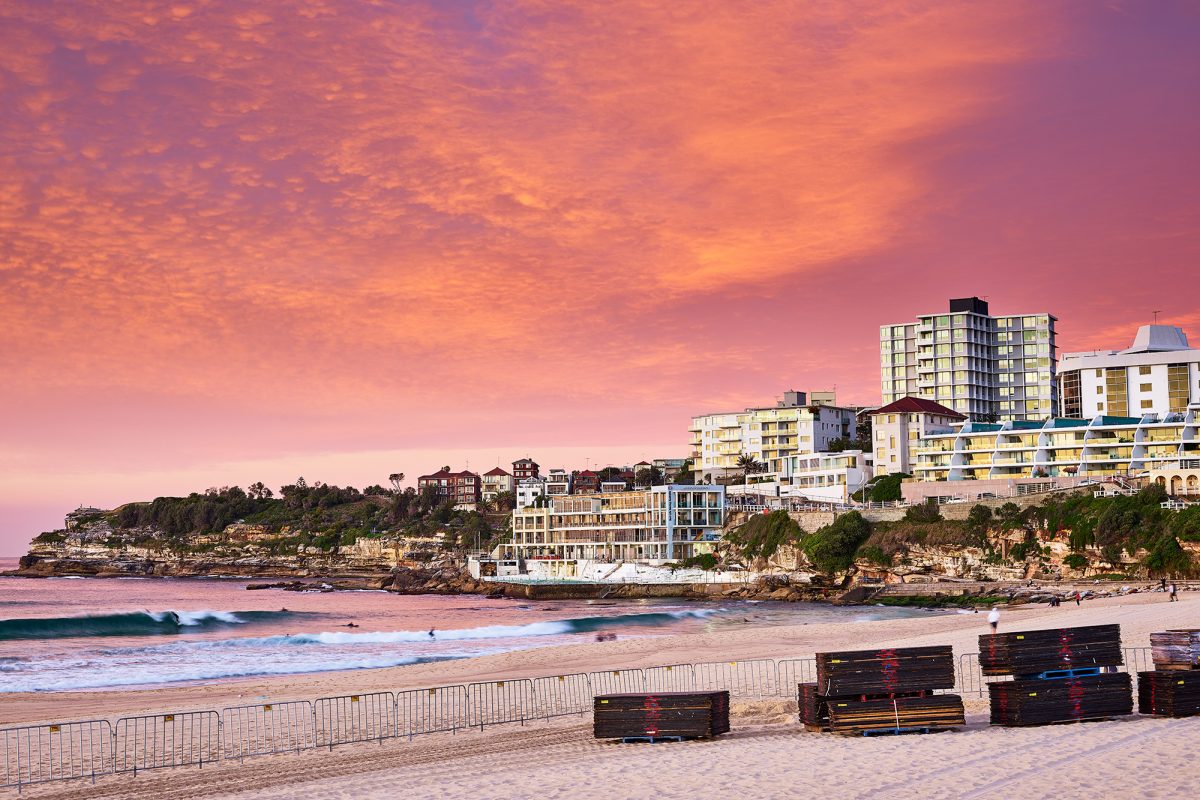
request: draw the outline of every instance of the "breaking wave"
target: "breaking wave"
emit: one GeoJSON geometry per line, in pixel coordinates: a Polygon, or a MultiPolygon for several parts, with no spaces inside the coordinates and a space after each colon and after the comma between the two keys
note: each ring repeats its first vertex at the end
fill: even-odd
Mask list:
{"type": "Polygon", "coordinates": [[[68,617],[13,619],[0,620],[0,640],[17,640],[86,637],[171,635],[217,629],[230,626],[275,621],[295,616],[297,612],[275,611],[204,611],[184,611],[134,612],[68,617]]]}
{"type": "Polygon", "coordinates": [[[190,643],[195,648],[260,646],[265,645],[364,645],[521,638],[594,632],[604,629],[634,626],[655,627],[690,618],[702,619],[714,614],[715,610],[690,610],[688,611],[658,612],[605,616],[596,616],[538,622],[519,625],[502,625],[460,629],[436,630],[431,638],[429,631],[329,632],[292,634],[266,637],[251,637],[190,643]]]}

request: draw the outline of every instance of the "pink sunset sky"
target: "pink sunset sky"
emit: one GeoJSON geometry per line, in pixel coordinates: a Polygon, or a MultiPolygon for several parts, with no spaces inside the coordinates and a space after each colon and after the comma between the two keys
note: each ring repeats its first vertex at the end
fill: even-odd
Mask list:
{"type": "Polygon", "coordinates": [[[1152,312],[1200,337],[1200,6],[1188,2],[724,3],[248,0],[6,0],[0,17],[0,554],[19,554],[36,532],[59,526],[66,510],[262,480],[274,486],[297,477],[361,486],[451,465],[485,469],[528,453],[547,467],[685,455],[690,415],[771,402],[782,390],[833,388],[846,403],[878,402],[878,326],[945,307],[947,297],[985,295],[997,313],[1054,312],[1062,351],[1125,346],[1152,312]]]}

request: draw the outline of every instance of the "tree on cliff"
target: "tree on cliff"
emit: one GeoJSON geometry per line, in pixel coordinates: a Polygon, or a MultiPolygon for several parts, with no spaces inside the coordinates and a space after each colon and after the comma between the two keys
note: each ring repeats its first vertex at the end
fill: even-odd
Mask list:
{"type": "Polygon", "coordinates": [[[823,527],[803,540],[803,550],[817,570],[830,574],[848,569],[851,565],[860,546],[869,538],[871,531],[870,523],[855,510],[838,516],[832,524],[823,527]]]}
{"type": "Polygon", "coordinates": [[[250,485],[248,488],[248,496],[253,499],[269,499],[273,497],[273,491],[260,481],[250,485]]]}

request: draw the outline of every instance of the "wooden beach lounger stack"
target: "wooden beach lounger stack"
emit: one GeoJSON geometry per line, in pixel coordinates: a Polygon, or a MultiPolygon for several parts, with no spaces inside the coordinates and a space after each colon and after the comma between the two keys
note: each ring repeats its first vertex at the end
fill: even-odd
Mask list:
{"type": "Polygon", "coordinates": [[[1190,629],[1186,630],[1174,630],[1152,633],[1150,637],[1151,647],[1151,656],[1157,670],[1185,670],[1200,669],[1200,629],[1190,629]]]}
{"type": "Polygon", "coordinates": [[[1013,675],[1015,680],[988,684],[992,725],[1025,726],[1110,718],[1133,713],[1131,675],[1105,671],[1123,663],[1119,625],[1100,625],[1083,627],[981,635],[979,660],[984,676],[1013,675]]]}
{"type": "Polygon", "coordinates": [[[729,732],[729,691],[710,692],[675,692],[619,694],[602,695],[594,697],[594,737],[600,739],[620,739],[624,741],[649,741],[705,738],[729,732]]]}
{"type": "Polygon", "coordinates": [[[965,724],[962,699],[956,695],[935,695],[933,690],[953,688],[955,681],[953,656],[951,646],[926,647],[823,653],[816,655],[817,683],[798,685],[799,719],[808,729],[853,734],[927,732],[950,729],[965,724]]]}
{"type": "Polygon", "coordinates": [[[1200,630],[1173,630],[1151,634],[1151,653],[1156,670],[1138,673],[1138,707],[1140,713],[1169,717],[1182,717],[1200,714],[1200,630]]]}

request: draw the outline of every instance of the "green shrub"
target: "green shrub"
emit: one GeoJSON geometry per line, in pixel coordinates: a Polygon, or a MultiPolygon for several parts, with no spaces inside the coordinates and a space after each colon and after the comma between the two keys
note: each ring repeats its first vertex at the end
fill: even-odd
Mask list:
{"type": "Polygon", "coordinates": [[[941,521],[943,518],[936,503],[932,501],[911,506],[906,511],[904,517],[904,521],[909,522],[925,524],[941,521]]]}
{"type": "Polygon", "coordinates": [[[1076,570],[1082,570],[1087,566],[1088,562],[1087,558],[1083,555],[1078,553],[1071,553],[1063,559],[1064,565],[1076,570]]]}
{"type": "Polygon", "coordinates": [[[771,558],[782,544],[798,544],[805,533],[799,524],[788,515],[786,511],[779,510],[766,514],[754,515],[745,523],[729,531],[725,538],[738,547],[743,557],[751,559],[760,557],[771,558]]]}
{"type": "Polygon", "coordinates": [[[823,527],[803,540],[803,548],[811,563],[819,570],[826,573],[832,573],[846,570],[851,566],[856,552],[871,534],[870,524],[855,510],[837,517],[833,524],[823,527]]]}
{"type": "Polygon", "coordinates": [[[1176,537],[1169,533],[1163,533],[1149,546],[1149,552],[1145,560],[1145,565],[1152,575],[1173,575],[1188,576],[1193,572],[1194,566],[1188,553],[1182,549],[1176,537]]]}
{"type": "Polygon", "coordinates": [[[711,571],[716,569],[718,564],[718,560],[714,553],[709,552],[699,554],[680,561],[677,566],[680,568],[698,568],[705,571],[711,571]]]}
{"type": "Polygon", "coordinates": [[[889,567],[893,565],[893,557],[890,553],[885,553],[881,548],[869,545],[864,545],[858,551],[857,556],[880,566],[889,567]]]}

